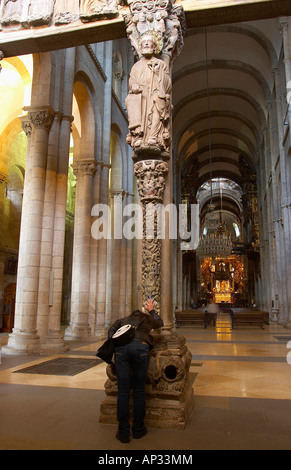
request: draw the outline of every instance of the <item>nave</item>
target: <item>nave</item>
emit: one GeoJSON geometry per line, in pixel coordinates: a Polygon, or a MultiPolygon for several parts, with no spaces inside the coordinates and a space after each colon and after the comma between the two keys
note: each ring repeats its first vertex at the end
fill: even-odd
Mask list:
{"type": "MultiPolygon", "coordinates": [[[[239,327],[232,331],[228,314],[220,314],[216,325],[205,330],[199,327],[184,327],[176,331],[187,338],[187,345],[192,354],[191,370],[196,376],[194,383],[195,410],[184,431],[155,429],[151,428],[144,438],[125,445],[115,439],[116,426],[99,424],[100,404],[105,395],[106,368],[103,362],[81,372],[85,359],[96,362],[95,353],[101,343],[93,340],[83,343],[74,341],[66,342],[70,349],[62,354],[43,357],[2,355],[0,369],[1,420],[0,450],[98,450],[102,451],[135,450],[242,450],[291,450],[291,365],[287,363],[288,346],[291,336],[288,330],[275,323],[266,326],[264,330],[257,327],[239,327]],[[55,360],[65,359],[61,365],[55,362],[51,370],[23,371],[28,368],[55,360]],[[76,369],[66,368],[73,358],[76,369]]],[[[0,345],[5,345],[9,336],[5,334],[0,334],[0,345]]]]}

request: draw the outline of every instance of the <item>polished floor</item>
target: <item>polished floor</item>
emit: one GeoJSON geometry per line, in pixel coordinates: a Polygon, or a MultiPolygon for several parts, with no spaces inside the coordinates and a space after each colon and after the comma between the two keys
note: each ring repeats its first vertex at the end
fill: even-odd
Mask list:
{"type": "MultiPolygon", "coordinates": [[[[116,426],[99,424],[100,403],[104,397],[105,365],[98,362],[87,370],[70,375],[52,375],[23,370],[29,367],[59,358],[93,359],[100,343],[93,341],[85,343],[69,342],[70,350],[63,354],[47,357],[9,356],[2,353],[0,371],[0,450],[106,450],[110,451],[133,450],[153,451],[160,450],[291,450],[291,367],[286,358],[291,349],[291,331],[275,323],[266,326],[264,330],[254,326],[242,327],[232,331],[228,315],[220,315],[216,327],[212,326],[205,330],[198,327],[179,328],[177,332],[186,337],[188,347],[192,354],[191,371],[197,374],[194,384],[195,410],[185,431],[152,429],[140,440],[133,440],[128,444],[122,444],[115,439],[116,426]]],[[[0,346],[6,344],[8,335],[0,334],[0,346]]]]}

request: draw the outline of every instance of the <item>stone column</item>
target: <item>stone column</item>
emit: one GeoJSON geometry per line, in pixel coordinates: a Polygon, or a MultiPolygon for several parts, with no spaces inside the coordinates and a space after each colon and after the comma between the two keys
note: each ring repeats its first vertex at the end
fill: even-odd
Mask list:
{"type": "MultiPolygon", "coordinates": [[[[291,140],[289,136],[286,147],[282,153],[281,160],[284,155],[284,160],[280,162],[281,166],[282,190],[282,202],[281,206],[282,212],[282,221],[284,228],[285,250],[287,276],[286,281],[286,285],[288,294],[287,321],[287,327],[291,329],[291,294],[290,290],[291,272],[291,198],[290,183],[291,185],[289,156],[290,152],[290,144],[291,140]]],[[[285,73],[287,88],[287,94],[291,87],[291,41],[290,18],[281,18],[280,20],[281,30],[283,38],[285,73]]],[[[287,111],[289,124],[291,123],[291,103],[288,103],[287,111]]],[[[284,145],[282,138],[281,145],[284,145]]],[[[283,126],[283,120],[281,125],[283,126]]]]}
{"type": "MultiPolygon", "coordinates": [[[[109,248],[108,247],[110,240],[103,238],[98,240],[97,251],[97,281],[98,279],[96,290],[96,321],[95,336],[100,337],[107,337],[108,333],[108,329],[111,320],[107,302],[108,297],[107,268],[109,248]]],[[[109,172],[111,167],[110,163],[106,165],[100,162],[100,204],[108,204],[109,172]]]]}
{"type": "MultiPolygon", "coordinates": [[[[288,328],[291,328],[291,295],[289,287],[291,278],[291,227],[290,206],[291,208],[290,180],[288,164],[290,148],[290,137],[286,139],[284,127],[284,119],[288,118],[289,124],[291,121],[291,106],[283,102],[286,92],[283,88],[281,83],[279,71],[275,70],[275,81],[277,100],[278,126],[278,130],[280,150],[281,191],[281,216],[277,222],[282,224],[283,233],[282,234],[284,250],[283,257],[286,271],[283,283],[285,292],[286,304],[284,301],[284,307],[285,313],[283,323],[287,323],[288,328]],[[287,114],[284,112],[287,108],[287,114]]],[[[291,60],[290,37],[289,18],[280,18],[280,23],[283,42],[285,73],[287,88],[289,89],[291,85],[291,60]]]]}
{"type": "Polygon", "coordinates": [[[49,134],[55,112],[49,107],[27,107],[29,122],[23,123],[25,129],[30,135],[30,125],[32,130],[31,135],[31,142],[28,151],[24,192],[20,245],[20,250],[15,315],[15,327],[8,340],[7,352],[14,353],[40,353],[40,339],[37,331],[38,297],[41,255],[42,226],[45,190],[47,155],[49,134]]]}
{"type": "MultiPolygon", "coordinates": [[[[126,141],[133,148],[134,173],[136,177],[138,192],[143,214],[143,241],[138,246],[142,251],[140,268],[137,273],[141,283],[142,299],[139,308],[144,307],[145,302],[149,297],[155,300],[156,310],[164,320],[164,330],[153,333],[154,349],[151,354],[148,378],[146,424],[156,427],[184,429],[194,407],[193,376],[189,372],[192,356],[185,345],[186,339],[173,332],[172,280],[173,258],[173,248],[170,240],[167,221],[164,234],[159,231],[162,227],[158,220],[157,211],[172,201],[172,82],[171,73],[173,60],[180,52],[183,42],[183,29],[184,13],[181,6],[173,6],[172,1],[159,5],[144,1],[137,12],[134,2],[130,6],[130,14],[126,18],[127,32],[137,60],[131,71],[129,83],[129,94],[126,100],[129,119],[129,134],[126,141]]],[[[106,384],[107,399],[101,405],[100,421],[110,423],[116,415],[116,400],[117,386],[113,371],[109,366],[107,370],[109,378],[106,384]]]]}
{"type": "Polygon", "coordinates": [[[54,143],[57,147],[58,159],[56,163],[56,170],[55,189],[53,202],[54,206],[53,233],[51,252],[52,256],[51,261],[50,283],[49,316],[47,333],[43,349],[47,350],[61,351],[64,347],[64,333],[61,327],[61,318],[63,291],[63,279],[66,223],[67,193],[71,127],[73,119],[72,112],[73,91],[74,83],[75,59],[76,49],[72,48],[65,51],[64,89],[62,108],[63,113],[60,118],[60,124],[58,140],[54,143]]]}
{"type": "Polygon", "coordinates": [[[86,340],[91,334],[91,327],[89,323],[89,308],[90,286],[90,258],[91,236],[91,215],[93,199],[93,187],[94,177],[96,170],[96,161],[92,159],[81,159],[75,162],[73,168],[77,179],[76,192],[75,226],[74,239],[73,264],[72,287],[72,299],[71,322],[69,327],[66,331],[66,338],[71,339],[86,340]]]}

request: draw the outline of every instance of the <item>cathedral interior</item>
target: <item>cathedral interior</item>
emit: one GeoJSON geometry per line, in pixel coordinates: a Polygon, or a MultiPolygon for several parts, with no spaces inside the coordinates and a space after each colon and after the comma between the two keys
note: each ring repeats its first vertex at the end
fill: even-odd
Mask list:
{"type": "MultiPolygon", "coordinates": [[[[83,43],[82,36],[75,47],[35,51],[19,44],[19,55],[5,54],[0,63],[0,345],[0,394],[1,412],[0,449],[76,449],[119,450],[125,448],[115,441],[111,425],[99,423],[98,415],[106,378],[106,365],[96,361],[95,353],[114,321],[143,306],[145,296],[143,246],[141,240],[118,233],[98,239],[91,229],[101,216],[96,207],[109,209],[109,225],[115,229],[117,208],[124,213],[123,221],[132,214],[127,208],[141,203],[136,167],[142,159],[142,148],[130,146],[127,101],[131,71],[137,59],[127,37],[83,43]],[[66,374],[65,361],[92,361],[90,367],[66,374]],[[37,372],[37,367],[58,360],[64,362],[50,370],[37,372]]],[[[285,8],[270,16],[257,12],[256,19],[217,22],[184,28],[183,46],[171,64],[172,94],[171,150],[170,157],[158,156],[169,165],[163,203],[186,207],[187,226],[191,228],[191,206],[199,206],[199,245],[183,251],[180,238],[161,241],[159,308],[167,331],[182,334],[191,353],[190,370],[194,377],[195,409],[184,430],[172,430],[170,439],[157,425],[145,438],[144,444],[131,442],[128,450],[215,449],[291,449],[291,380],[288,344],[291,350],[291,143],[290,139],[291,45],[291,16],[285,16],[285,8]],[[219,308],[214,322],[198,323],[202,313],[213,303],[219,308]],[[235,314],[248,314],[246,322],[235,324],[235,314]],[[262,325],[252,323],[252,316],[263,315],[262,325]],[[181,324],[176,323],[179,313],[186,318],[181,324]]],[[[1,34],[17,32],[16,10],[5,11],[10,2],[0,2],[1,34]]],[[[108,10],[84,10],[81,16],[85,26],[107,14],[108,29],[117,16],[114,6],[108,10]]],[[[29,27],[43,28],[35,19],[29,27]]]]}

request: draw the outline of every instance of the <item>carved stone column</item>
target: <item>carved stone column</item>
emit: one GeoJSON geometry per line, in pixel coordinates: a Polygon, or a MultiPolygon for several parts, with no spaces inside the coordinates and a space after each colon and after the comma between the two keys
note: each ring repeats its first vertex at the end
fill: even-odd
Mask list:
{"type": "Polygon", "coordinates": [[[143,234],[142,257],[142,303],[144,306],[148,298],[153,298],[156,302],[156,310],[160,315],[161,279],[161,248],[162,244],[158,232],[158,215],[159,205],[163,203],[166,180],[169,170],[169,166],[167,162],[156,160],[144,160],[134,164],[134,173],[137,179],[138,190],[143,209],[143,234]]]}
{"type": "MultiPolygon", "coordinates": [[[[129,0],[130,14],[126,17],[127,33],[137,60],[131,71],[129,82],[129,94],[126,100],[129,120],[129,133],[127,139],[133,150],[134,169],[140,201],[143,209],[142,273],[137,274],[141,280],[142,302],[141,309],[148,297],[155,299],[156,310],[164,320],[164,328],[158,333],[153,333],[154,348],[151,354],[147,387],[146,423],[152,427],[184,429],[194,408],[193,375],[189,373],[192,356],[185,344],[186,339],[173,332],[172,290],[173,250],[169,234],[160,234],[157,216],[158,205],[168,205],[172,199],[172,95],[172,84],[171,73],[173,60],[179,53],[183,44],[183,32],[184,16],[182,7],[173,5],[173,1],[163,2],[129,0]]],[[[111,366],[107,366],[108,379],[105,385],[107,397],[101,405],[100,421],[104,423],[113,423],[116,419],[116,407],[117,381],[111,366]]]]}
{"type": "Polygon", "coordinates": [[[168,204],[171,200],[172,188],[171,165],[172,143],[172,82],[171,73],[173,61],[179,54],[183,45],[184,13],[182,7],[173,5],[172,0],[161,4],[153,2],[138,2],[134,0],[130,3],[130,14],[125,18],[128,36],[137,61],[132,68],[129,81],[129,92],[126,102],[129,119],[129,133],[127,139],[133,150],[134,170],[137,181],[138,190],[144,213],[142,296],[143,302],[150,296],[155,300],[157,311],[160,311],[168,330],[173,326],[173,315],[171,303],[164,303],[165,295],[169,295],[171,288],[165,284],[171,283],[171,252],[163,257],[165,251],[172,251],[167,234],[159,238],[157,231],[157,221],[153,210],[157,204],[168,204]],[[146,232],[146,217],[149,207],[153,213],[152,219],[154,236],[149,236],[146,232]],[[167,279],[161,279],[161,272],[167,273],[167,279]],[[162,302],[164,307],[161,312],[160,307],[162,302]],[[169,264],[165,270],[165,263],[169,264]]]}

